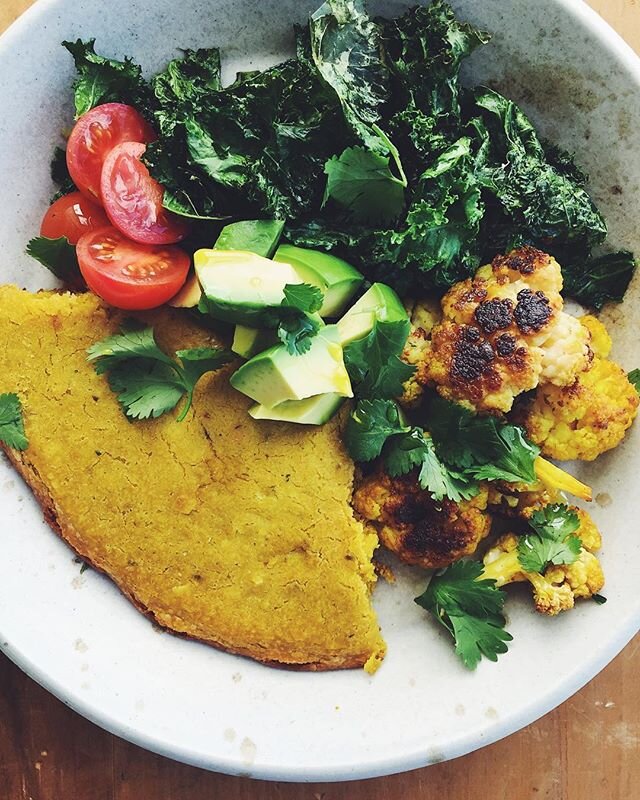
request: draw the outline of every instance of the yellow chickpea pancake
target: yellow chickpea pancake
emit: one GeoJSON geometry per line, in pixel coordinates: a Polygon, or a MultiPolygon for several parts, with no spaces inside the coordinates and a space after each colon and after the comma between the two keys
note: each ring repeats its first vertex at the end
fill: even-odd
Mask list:
{"type": "MultiPolygon", "coordinates": [[[[315,670],[377,665],[385,649],[369,597],[375,578],[371,558],[378,541],[355,520],[350,505],[354,466],[343,450],[335,422],[312,429],[284,423],[256,422],[247,413],[249,402],[230,387],[226,368],[206,377],[197,386],[193,409],[180,424],[168,414],[155,420],[128,422],[106,382],[87,361],[87,347],[118,330],[123,314],[107,308],[94,294],[30,294],[9,286],[0,288],[0,393],[18,388],[24,405],[28,450],[7,449],[10,458],[36,495],[51,526],[88,562],[108,574],[133,602],[162,626],[257,660],[315,670]]],[[[159,345],[168,351],[211,344],[211,337],[184,317],[166,309],[150,315],[159,345]]]]}

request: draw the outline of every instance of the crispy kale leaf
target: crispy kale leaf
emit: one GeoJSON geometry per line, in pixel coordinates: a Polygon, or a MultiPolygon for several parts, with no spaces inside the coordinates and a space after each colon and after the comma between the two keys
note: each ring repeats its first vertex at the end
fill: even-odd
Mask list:
{"type": "Polygon", "coordinates": [[[176,352],[178,362],[166,355],[158,346],[154,337],[153,329],[149,328],[124,330],[95,344],[88,349],[88,360],[93,362],[98,375],[107,373],[110,386],[127,416],[133,419],[143,419],[156,418],[169,411],[173,410],[186,393],[187,399],[177,421],[182,421],[190,409],[196,384],[205,373],[216,370],[233,360],[234,354],[220,348],[198,348],[176,352]]]}
{"type": "Polygon", "coordinates": [[[110,102],[124,102],[134,106],[137,110],[148,115],[150,110],[151,93],[143,77],[141,68],[130,59],[119,61],[103,57],[95,53],[95,38],[84,42],[79,39],[74,42],[66,41],[62,43],[73,57],[78,74],[74,84],[76,118],[98,105],[110,102]]]}
{"type": "Polygon", "coordinates": [[[373,130],[373,126],[380,121],[383,105],[389,97],[389,70],[383,58],[380,27],[369,17],[363,0],[326,0],[318,10],[311,15],[309,27],[312,59],[320,75],[334,91],[340,102],[346,119],[367,148],[384,153],[386,147],[373,130]]]}
{"type": "Polygon", "coordinates": [[[79,112],[107,99],[133,103],[151,120],[160,137],[146,149],[145,162],[165,189],[164,204],[175,212],[198,219],[272,217],[286,220],[285,238],[295,244],[333,251],[355,264],[372,280],[382,280],[403,293],[443,290],[507,248],[529,243],[554,254],[564,268],[566,292],[594,307],[622,298],[635,269],[633,257],[625,252],[592,257],[607,235],[605,222],[585,190],[586,177],[566,152],[541,140],[529,119],[514,102],[487,88],[463,89],[459,77],[461,62],[489,36],[458,20],[445,0],[413,8],[394,20],[371,19],[362,0],[326,0],[304,28],[297,28],[297,56],[263,71],[241,73],[231,86],[221,87],[218,50],[187,51],[148,85],[132,61],[117,62],[94,54],[93,42],[69,44],[78,65],[77,102],[79,112]]]}
{"type": "Polygon", "coordinates": [[[586,305],[591,306],[598,310],[608,301],[620,302],[623,298],[636,269],[637,263],[632,253],[628,251],[621,251],[589,259],[584,262],[567,262],[563,269],[565,284],[565,293],[586,305]]]}
{"type": "Polygon", "coordinates": [[[424,593],[414,600],[432,615],[435,619],[446,628],[454,639],[456,652],[467,668],[474,670],[483,656],[495,662],[498,656],[507,652],[509,642],[513,638],[505,629],[505,621],[502,611],[506,595],[495,584],[495,580],[481,579],[482,564],[472,561],[458,561],[434,575],[424,593]]]}
{"type": "Polygon", "coordinates": [[[14,393],[5,393],[0,395],[0,442],[7,447],[22,451],[28,448],[28,440],[25,434],[22,412],[22,406],[19,397],[14,393]]]}

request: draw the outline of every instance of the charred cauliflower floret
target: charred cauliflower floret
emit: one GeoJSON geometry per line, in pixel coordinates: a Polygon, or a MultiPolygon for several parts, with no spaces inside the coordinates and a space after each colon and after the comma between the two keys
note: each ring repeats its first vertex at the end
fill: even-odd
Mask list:
{"type": "Polygon", "coordinates": [[[411,329],[401,357],[408,364],[415,367],[415,371],[413,375],[404,385],[403,395],[398,399],[403,406],[410,408],[418,406],[422,399],[425,387],[428,381],[425,372],[430,346],[429,342],[432,330],[441,319],[442,314],[437,302],[432,300],[423,300],[415,303],[407,309],[411,325],[411,329]]]}
{"type": "Polygon", "coordinates": [[[601,545],[601,536],[595,524],[586,511],[574,508],[581,524],[575,534],[581,539],[582,545],[577,560],[571,564],[559,565],[549,565],[543,573],[524,572],[517,556],[518,537],[511,533],[506,534],[498,539],[494,546],[487,552],[483,560],[484,568],[482,577],[495,579],[498,587],[509,583],[529,581],[532,585],[534,604],[538,612],[553,616],[574,607],[576,598],[588,598],[598,593],[604,585],[604,576],[600,563],[592,551],[599,549],[601,545]]]}
{"type": "Polygon", "coordinates": [[[548,505],[562,501],[562,495],[557,489],[547,487],[540,481],[534,484],[520,484],[498,481],[489,485],[488,506],[491,511],[503,516],[517,518],[527,518],[533,512],[541,509],[548,505]]]}
{"type": "Polygon", "coordinates": [[[365,478],[354,494],[353,507],[376,531],[383,545],[396,554],[403,562],[425,568],[443,567],[475,551],[480,541],[488,535],[491,525],[491,517],[486,511],[488,490],[484,489],[472,500],[456,503],[447,499],[436,502],[429,493],[421,488],[415,475],[411,474],[393,479],[381,470],[365,478]]]}
{"type": "Polygon", "coordinates": [[[588,367],[592,355],[589,330],[563,311],[561,270],[555,259],[531,247],[523,247],[504,256],[497,256],[490,265],[482,267],[475,277],[454,285],[442,299],[443,321],[433,328],[430,344],[426,350],[422,379],[434,384],[441,395],[479,410],[508,412],[517,395],[533,389],[541,382],[564,386],[574,381],[577,374],[588,367]]]}
{"type": "Polygon", "coordinates": [[[563,388],[547,384],[539,387],[534,398],[516,412],[515,420],[525,428],[530,439],[538,445],[545,456],[562,460],[593,460],[606,451],[618,446],[637,415],[639,401],[638,393],[619,366],[604,358],[596,357],[589,370],[580,374],[571,385],[563,388]]]}
{"type": "Polygon", "coordinates": [[[577,320],[589,331],[591,338],[590,346],[595,356],[602,358],[608,358],[612,348],[612,340],[604,324],[596,317],[592,315],[584,315],[577,320]]]}

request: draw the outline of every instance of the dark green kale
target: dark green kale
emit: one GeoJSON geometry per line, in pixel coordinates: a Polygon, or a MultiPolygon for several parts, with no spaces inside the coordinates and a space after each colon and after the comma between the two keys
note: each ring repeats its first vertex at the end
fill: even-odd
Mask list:
{"type": "Polygon", "coordinates": [[[540,139],[531,122],[516,104],[489,88],[463,89],[458,72],[465,58],[490,39],[488,34],[458,20],[446,0],[435,0],[428,7],[416,6],[393,20],[369,17],[364,0],[326,0],[305,26],[296,28],[296,57],[262,71],[240,73],[230,87],[221,85],[219,52],[215,49],[188,50],[148,84],[134,62],[105,59],[94,52],[93,41],[67,43],[80,73],[75,85],[77,114],[100,102],[117,101],[134,104],[154,125],[159,139],[147,147],[145,162],[165,189],[165,206],[175,212],[198,219],[285,218],[285,238],[296,244],[335,252],[356,265],[371,279],[385,281],[401,292],[442,291],[505,249],[529,243],[553,254],[564,268],[566,293],[597,309],[608,300],[621,300],[636,267],[629,252],[592,257],[607,237],[605,222],[585,189],[586,178],[568,153],[540,139]]]}

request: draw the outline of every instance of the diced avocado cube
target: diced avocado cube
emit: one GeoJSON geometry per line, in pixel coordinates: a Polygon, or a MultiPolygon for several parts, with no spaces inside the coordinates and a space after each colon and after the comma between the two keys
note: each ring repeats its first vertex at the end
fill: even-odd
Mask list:
{"type": "Polygon", "coordinates": [[[341,314],[349,301],[359,289],[364,279],[363,275],[345,261],[325,252],[285,244],[278,247],[273,257],[275,261],[291,264],[296,270],[303,281],[321,287],[325,293],[323,305],[319,312],[322,317],[334,317],[341,314]]]}
{"type": "Polygon", "coordinates": [[[301,279],[291,265],[277,262],[247,251],[229,251],[210,249],[201,249],[194,254],[195,269],[203,294],[199,308],[218,320],[254,327],[261,327],[266,321],[270,307],[279,306],[284,298],[284,287],[288,284],[301,284],[301,279]]]}
{"type": "Polygon", "coordinates": [[[340,341],[343,346],[366,336],[370,333],[376,320],[393,322],[407,319],[407,313],[400,299],[393,289],[383,283],[374,283],[337,323],[340,341]]]}
{"type": "Polygon", "coordinates": [[[306,353],[298,355],[289,353],[284,345],[277,345],[255,356],[232,375],[230,381],[232,386],[265,407],[272,408],[287,400],[300,400],[320,394],[333,393],[346,397],[353,397],[350,380],[344,362],[343,351],[339,342],[336,326],[327,326],[312,339],[310,348],[306,353]]]}
{"type": "Polygon", "coordinates": [[[329,421],[341,407],[345,400],[344,396],[334,393],[328,393],[301,400],[287,400],[271,409],[258,403],[249,409],[249,413],[255,420],[271,420],[310,425],[321,425],[329,421]]]}
{"type": "Polygon", "coordinates": [[[277,343],[278,339],[275,331],[271,329],[262,329],[252,328],[241,325],[236,325],[231,349],[235,353],[246,359],[252,358],[253,356],[277,343]]]}
{"type": "Polygon", "coordinates": [[[249,251],[266,258],[271,258],[276,250],[284,225],[284,221],[276,220],[244,220],[227,225],[221,231],[214,245],[214,249],[225,250],[236,250],[249,251]]]}
{"type": "MultiPolygon", "coordinates": [[[[212,249],[221,250],[235,250],[248,251],[267,258],[271,258],[276,250],[284,225],[284,221],[274,220],[247,220],[229,224],[222,229],[212,249]]],[[[174,307],[185,308],[195,308],[201,300],[202,291],[196,274],[191,274],[183,288],[169,304],[174,307]]]]}

